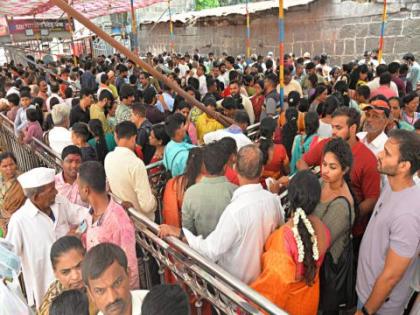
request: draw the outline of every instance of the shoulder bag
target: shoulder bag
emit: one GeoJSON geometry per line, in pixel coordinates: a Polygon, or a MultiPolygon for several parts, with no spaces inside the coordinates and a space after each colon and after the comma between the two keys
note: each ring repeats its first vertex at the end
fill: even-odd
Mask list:
{"type": "Polygon", "coordinates": [[[326,254],[325,258],[320,270],[320,294],[319,309],[323,311],[331,311],[348,310],[354,307],[357,302],[357,298],[355,289],[356,277],[356,265],[354,261],[352,233],[351,235],[352,221],[351,206],[348,200],[344,196],[339,196],[330,202],[326,209],[326,213],[330,205],[335,201],[343,198],[348,206],[349,217],[348,241],[336,264],[329,250],[326,254]]]}

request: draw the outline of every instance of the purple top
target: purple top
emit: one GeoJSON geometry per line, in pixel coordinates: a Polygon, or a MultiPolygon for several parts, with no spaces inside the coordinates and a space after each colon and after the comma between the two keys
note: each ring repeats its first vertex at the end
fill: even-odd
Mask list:
{"type": "Polygon", "coordinates": [[[370,295],[377,279],[381,274],[385,265],[385,260],[390,248],[398,255],[412,260],[409,266],[400,280],[390,293],[387,300],[376,313],[383,315],[391,315],[403,313],[407,298],[410,293],[410,280],[414,277],[414,273],[416,266],[416,260],[420,252],[420,204],[417,199],[420,194],[420,186],[416,185],[397,192],[392,190],[388,183],[383,189],[380,197],[377,202],[362,240],[359,254],[356,291],[359,299],[364,304],[370,295]]]}
{"type": "Polygon", "coordinates": [[[32,142],[32,138],[35,138],[41,141],[42,141],[43,135],[43,131],[38,121],[32,122],[30,122],[28,121],[26,129],[26,132],[23,141],[24,143],[28,144],[32,142]]]}

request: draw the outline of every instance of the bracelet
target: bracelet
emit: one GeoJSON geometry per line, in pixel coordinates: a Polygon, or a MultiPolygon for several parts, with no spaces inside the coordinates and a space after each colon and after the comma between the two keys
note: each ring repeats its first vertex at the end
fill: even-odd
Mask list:
{"type": "Polygon", "coordinates": [[[368,311],[364,305],[363,305],[361,310],[363,314],[364,315],[371,315],[368,311]]]}

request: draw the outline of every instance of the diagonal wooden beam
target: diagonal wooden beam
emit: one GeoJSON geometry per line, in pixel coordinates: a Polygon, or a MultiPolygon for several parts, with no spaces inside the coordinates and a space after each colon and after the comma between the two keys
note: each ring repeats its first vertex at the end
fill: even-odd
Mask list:
{"type": "Polygon", "coordinates": [[[70,16],[77,20],[95,34],[135,63],[153,76],[167,85],[190,103],[217,120],[226,127],[234,123],[231,119],[219,113],[209,109],[204,105],[186,92],[179,86],[171,81],[169,78],[162,74],[153,67],[139,58],[139,56],[117,41],[104,31],[89,20],[89,19],[62,0],[51,0],[52,3],[61,9],[70,16]]]}

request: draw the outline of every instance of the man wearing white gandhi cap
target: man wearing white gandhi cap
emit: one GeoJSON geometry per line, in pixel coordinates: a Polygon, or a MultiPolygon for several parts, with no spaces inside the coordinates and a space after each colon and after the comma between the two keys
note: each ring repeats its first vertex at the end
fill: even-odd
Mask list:
{"type": "Polygon", "coordinates": [[[71,203],[64,197],[57,195],[54,182],[55,178],[55,170],[43,167],[39,167],[20,175],[17,179],[21,185],[27,199],[23,206],[14,213],[9,222],[6,240],[14,245],[14,250],[22,261],[22,269],[29,306],[36,305],[37,309],[41,305],[42,299],[52,281],[55,280],[50,260],[50,248],[57,239],[65,235],[73,228],[79,225],[88,214],[88,209],[71,203]]]}

